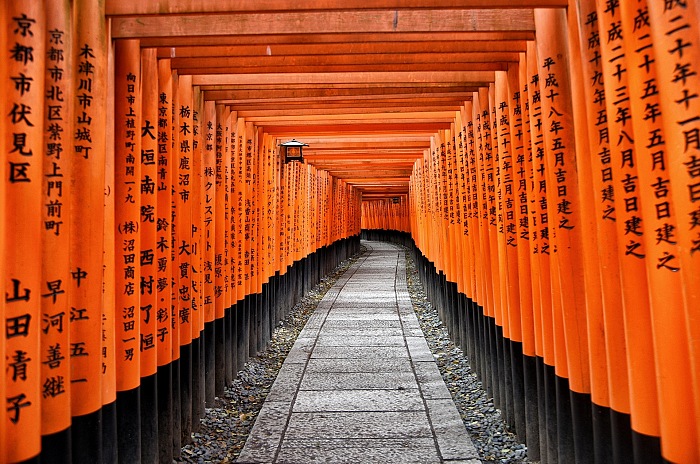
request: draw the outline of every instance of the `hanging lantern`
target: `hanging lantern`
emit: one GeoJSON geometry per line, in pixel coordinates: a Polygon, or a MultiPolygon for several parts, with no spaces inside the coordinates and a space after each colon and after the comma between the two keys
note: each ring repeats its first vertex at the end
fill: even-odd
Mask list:
{"type": "Polygon", "coordinates": [[[282,155],[286,164],[291,161],[298,161],[303,163],[303,156],[302,147],[309,145],[292,138],[292,140],[281,144],[282,150],[282,155]]]}

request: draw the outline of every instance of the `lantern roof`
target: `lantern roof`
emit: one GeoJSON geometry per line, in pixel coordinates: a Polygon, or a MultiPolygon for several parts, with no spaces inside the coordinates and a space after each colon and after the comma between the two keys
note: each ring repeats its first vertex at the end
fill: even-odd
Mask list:
{"type": "Polygon", "coordinates": [[[281,143],[281,146],[288,147],[298,147],[309,146],[308,144],[298,141],[295,139],[291,139],[293,140],[287,142],[281,143]]]}

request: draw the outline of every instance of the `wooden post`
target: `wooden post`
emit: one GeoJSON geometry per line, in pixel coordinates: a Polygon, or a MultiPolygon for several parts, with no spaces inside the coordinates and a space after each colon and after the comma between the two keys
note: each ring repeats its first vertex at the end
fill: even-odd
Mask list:
{"type": "Polygon", "coordinates": [[[216,183],[218,182],[215,145],[215,135],[217,120],[215,103],[211,101],[204,101],[203,128],[203,160],[202,164],[203,178],[202,206],[203,210],[203,268],[203,307],[205,323],[213,320],[215,316],[215,242],[216,238],[215,231],[215,226],[217,222],[216,183]]]}
{"type": "MultiPolygon", "coordinates": [[[[668,172],[673,209],[678,225],[675,236],[680,251],[678,255],[683,282],[684,312],[678,307],[653,308],[654,330],[660,335],[670,337],[670,343],[659,347],[665,354],[657,353],[659,400],[663,457],[671,461],[690,462],[699,460],[700,426],[698,419],[700,415],[700,326],[697,309],[700,305],[700,238],[698,234],[700,190],[700,162],[698,156],[700,149],[700,104],[697,91],[700,86],[700,77],[697,73],[697,64],[700,59],[700,49],[697,44],[699,8],[694,2],[648,2],[648,13],[642,18],[650,22],[656,72],[652,93],[658,91],[664,132],[657,132],[658,137],[648,141],[656,143],[661,136],[665,141],[665,152],[668,157],[668,172]],[[684,344],[680,339],[683,333],[688,338],[684,344]],[[693,405],[688,401],[691,394],[693,398],[693,405]]],[[[661,254],[655,265],[662,267],[674,258],[661,254]]],[[[661,241],[666,239],[666,230],[661,230],[661,241]]]]}
{"type": "MultiPolygon", "coordinates": [[[[607,238],[616,234],[612,214],[605,219],[605,209],[614,203],[613,197],[603,198],[605,190],[602,184],[606,178],[600,175],[600,163],[609,151],[608,140],[598,137],[598,129],[603,127],[607,130],[606,119],[598,116],[606,116],[605,99],[595,99],[594,92],[604,95],[603,83],[600,75],[600,60],[596,60],[593,55],[601,56],[599,44],[594,41],[589,43],[582,34],[584,25],[578,9],[595,10],[595,2],[584,0],[570,7],[568,12],[570,49],[573,57],[571,64],[572,93],[576,131],[577,153],[595,153],[599,156],[576,156],[582,221],[585,280],[591,375],[591,396],[593,412],[593,450],[596,461],[613,461],[611,421],[612,415],[609,384],[613,377],[627,381],[626,365],[621,371],[616,361],[625,357],[624,330],[617,333],[607,330],[605,319],[606,314],[611,319],[622,319],[619,273],[619,265],[616,241],[607,238]]],[[[597,35],[597,25],[586,21],[585,27],[594,29],[597,35]]],[[[623,433],[616,433],[618,437],[630,436],[623,433]]]]}
{"type": "MultiPolygon", "coordinates": [[[[115,280],[116,270],[115,223],[115,138],[113,116],[110,110],[107,114],[109,119],[106,129],[105,165],[104,170],[105,175],[103,262],[102,341],[102,403],[101,416],[102,460],[106,463],[113,463],[118,461],[118,450],[116,388],[117,377],[116,364],[116,295],[115,280]]],[[[108,90],[105,108],[114,108],[115,68],[115,41],[109,41],[107,49],[107,82],[108,90]]],[[[109,22],[106,35],[110,34],[109,22]]]]}
{"type": "Polygon", "coordinates": [[[648,84],[657,82],[656,68],[648,65],[655,55],[652,45],[651,29],[649,23],[635,24],[636,15],[648,13],[647,1],[643,1],[633,5],[627,2],[621,5],[620,17],[622,24],[627,64],[632,128],[635,134],[635,147],[637,171],[640,187],[646,186],[651,188],[640,188],[641,209],[645,224],[646,271],[649,285],[649,301],[646,306],[636,307],[632,306],[625,316],[625,328],[627,335],[628,374],[630,383],[631,421],[635,459],[661,459],[659,417],[658,374],[660,367],[656,365],[661,356],[655,358],[655,346],[658,354],[663,350],[674,349],[666,343],[660,343],[660,337],[666,337],[661,331],[652,330],[652,326],[663,327],[665,318],[671,316],[663,308],[669,307],[680,308],[683,304],[682,280],[678,260],[680,249],[674,239],[666,240],[664,236],[665,231],[673,232],[678,226],[678,217],[671,202],[668,156],[665,151],[665,141],[659,135],[663,133],[661,101],[657,92],[648,90],[648,84]],[[642,340],[657,340],[656,343],[643,343],[642,340]],[[652,230],[662,234],[657,236],[652,230]],[[652,321],[658,317],[656,324],[652,321]]]}
{"type": "Polygon", "coordinates": [[[61,454],[67,463],[71,458],[69,427],[71,423],[70,374],[70,362],[50,361],[49,355],[58,347],[70,347],[70,332],[66,315],[70,313],[69,297],[66,291],[70,281],[70,209],[71,187],[69,182],[62,180],[70,178],[71,160],[69,139],[73,133],[73,106],[73,43],[71,9],[69,2],[51,0],[46,3],[46,50],[47,68],[57,67],[64,70],[62,78],[57,80],[50,72],[44,72],[45,98],[43,142],[42,211],[42,279],[46,296],[41,299],[42,321],[61,320],[66,323],[55,326],[42,324],[41,344],[40,353],[42,357],[40,384],[43,390],[41,403],[42,415],[41,421],[42,449],[51,449],[53,453],[61,454]]]}
{"type": "Polygon", "coordinates": [[[175,232],[176,237],[174,249],[175,257],[175,271],[178,275],[177,286],[175,290],[177,298],[177,316],[179,320],[180,352],[181,356],[180,369],[181,416],[181,435],[185,443],[189,441],[192,427],[193,405],[193,375],[192,324],[192,278],[191,273],[192,251],[192,206],[191,195],[193,128],[193,91],[190,76],[178,76],[177,99],[175,109],[175,125],[173,129],[177,134],[175,150],[177,162],[177,177],[173,177],[176,213],[175,232]]]}
{"type": "MultiPolygon", "coordinates": [[[[28,5],[12,2],[4,5],[6,45],[9,49],[6,72],[9,79],[5,81],[4,127],[5,151],[3,161],[5,165],[5,212],[4,223],[13,225],[5,228],[4,274],[5,326],[4,334],[6,369],[3,379],[5,383],[4,407],[6,414],[7,461],[21,461],[35,457],[40,451],[42,405],[40,381],[43,353],[39,351],[42,325],[42,300],[49,298],[56,283],[42,282],[42,250],[44,203],[42,182],[44,122],[45,17],[43,1],[28,5]]],[[[69,321],[66,315],[52,310],[51,314],[58,324],[52,329],[68,330],[69,321]]],[[[66,379],[57,379],[56,395],[64,393],[66,379]]],[[[54,228],[67,234],[67,228],[62,229],[57,219],[54,228]]],[[[59,363],[69,356],[67,349],[59,363]]],[[[57,291],[66,290],[59,283],[57,291]]]]}
{"type": "Polygon", "coordinates": [[[140,48],[138,40],[124,40],[116,42],[115,99],[114,113],[115,121],[115,247],[117,267],[115,279],[117,316],[116,325],[117,393],[117,420],[119,447],[119,455],[125,459],[137,461],[141,459],[140,395],[140,339],[141,335],[140,292],[140,254],[141,222],[140,195],[141,165],[140,161],[141,147],[141,93],[140,48]]]}
{"type": "Polygon", "coordinates": [[[139,253],[140,281],[139,285],[141,329],[139,342],[141,389],[142,462],[158,462],[158,453],[157,366],[157,264],[156,256],[157,232],[157,169],[158,77],[156,50],[152,48],[141,51],[142,83],[142,113],[140,129],[141,145],[139,160],[141,171],[138,183],[141,201],[140,206],[140,248],[139,253]]]}
{"type": "Polygon", "coordinates": [[[207,367],[212,369],[211,374],[212,389],[207,391],[207,399],[213,401],[213,394],[222,394],[224,386],[224,361],[225,357],[224,348],[225,341],[224,318],[226,306],[227,269],[226,271],[228,234],[227,209],[227,191],[226,172],[230,162],[230,155],[228,150],[227,135],[228,131],[227,122],[230,117],[230,112],[225,105],[216,105],[215,110],[216,121],[215,133],[215,240],[214,275],[215,279],[214,290],[214,312],[207,317],[206,322],[211,323],[215,342],[211,348],[215,350],[213,363],[207,367]]]}
{"type": "MultiPolygon", "coordinates": [[[[223,377],[222,387],[230,384],[234,378],[232,369],[235,352],[230,348],[233,340],[232,309],[234,298],[232,298],[233,288],[233,274],[231,269],[232,247],[232,235],[231,231],[232,221],[231,209],[232,205],[232,180],[233,126],[237,118],[235,112],[231,112],[230,107],[226,107],[227,116],[224,127],[224,147],[226,163],[224,167],[224,197],[225,202],[224,221],[224,251],[223,262],[224,286],[223,290],[224,296],[222,317],[223,329],[223,338],[218,342],[222,349],[223,377]]],[[[218,396],[223,393],[223,388],[217,392],[218,396]]]]}
{"type": "Polygon", "coordinates": [[[203,105],[202,92],[197,86],[192,88],[192,134],[190,158],[190,171],[189,178],[191,213],[190,243],[191,247],[190,263],[191,295],[192,373],[192,431],[199,431],[200,425],[200,419],[205,415],[205,391],[207,382],[205,353],[206,337],[204,329],[203,299],[202,288],[203,284],[202,239],[202,216],[203,212],[201,207],[202,171],[202,148],[201,143],[203,105]]]}
{"type": "Polygon", "coordinates": [[[542,458],[540,445],[544,427],[540,420],[544,413],[540,407],[539,398],[543,397],[542,389],[538,387],[538,364],[543,357],[541,334],[541,301],[539,289],[539,258],[534,254],[536,229],[532,221],[531,210],[535,201],[535,189],[533,171],[533,153],[531,115],[531,97],[529,89],[530,76],[528,72],[528,60],[525,53],[520,53],[517,88],[519,91],[522,122],[522,157],[517,156],[518,172],[517,217],[520,225],[519,244],[519,256],[521,307],[523,342],[523,380],[524,384],[526,425],[526,442],[531,459],[536,460],[542,458]]]}
{"type": "MultiPolygon", "coordinates": [[[[73,135],[85,134],[73,142],[71,176],[72,181],[70,238],[71,284],[68,288],[71,309],[86,310],[79,319],[73,318],[70,327],[71,347],[84,349],[90,356],[72,356],[70,360],[71,367],[72,457],[75,462],[95,462],[101,460],[100,437],[100,410],[102,406],[101,387],[97,381],[102,375],[101,342],[103,247],[107,244],[104,240],[104,206],[106,127],[112,119],[107,103],[107,35],[104,18],[104,5],[79,0],[73,3],[75,34],[73,96],[73,135]]],[[[105,448],[114,447],[117,443],[105,444],[105,448]]]]}
{"type": "MultiPolygon", "coordinates": [[[[567,51],[566,13],[562,10],[535,10],[536,25],[547,29],[549,34],[539,36],[537,43],[539,55],[542,101],[543,114],[547,114],[545,136],[549,188],[547,192],[548,206],[552,226],[549,230],[553,235],[559,266],[558,270],[561,294],[569,383],[574,430],[573,440],[577,459],[584,463],[591,456],[589,443],[592,438],[590,404],[590,375],[585,298],[584,290],[580,285],[583,275],[581,209],[579,199],[578,179],[575,174],[576,160],[575,132],[571,94],[569,55],[567,51]]],[[[568,459],[560,454],[559,459],[568,459]]]]}
{"type": "MultiPolygon", "coordinates": [[[[0,314],[7,314],[5,306],[5,285],[5,274],[7,262],[5,256],[5,249],[7,242],[4,232],[0,236],[0,281],[0,314]]],[[[7,164],[3,161],[0,165],[0,220],[7,221],[5,202],[7,197],[7,164]]],[[[0,408],[0,460],[7,460],[7,436],[6,432],[7,426],[5,408],[0,408]]],[[[6,50],[7,44],[7,15],[3,13],[0,17],[0,50],[6,50]]],[[[6,340],[5,323],[5,318],[0,316],[0,359],[5,359],[5,344],[6,340]]],[[[6,153],[5,148],[5,135],[8,125],[3,116],[0,120],[0,142],[0,153],[6,153]]],[[[7,60],[0,60],[0,81],[5,83],[9,79],[8,66],[7,60]]],[[[4,381],[0,383],[0,398],[8,398],[5,394],[6,390],[6,384],[4,381]]],[[[6,101],[2,101],[0,105],[3,114],[7,113],[6,101]]]]}
{"type": "MultiPolygon", "coordinates": [[[[158,381],[159,439],[159,460],[168,462],[173,459],[173,441],[176,435],[175,431],[173,387],[174,374],[173,363],[176,358],[174,354],[174,334],[179,332],[173,313],[172,292],[173,269],[172,250],[172,197],[174,162],[172,142],[172,121],[173,87],[170,59],[158,60],[158,114],[157,137],[157,236],[156,241],[157,279],[157,309],[156,314],[158,381]]],[[[179,358],[179,346],[177,352],[179,358]]]]}
{"type": "Polygon", "coordinates": [[[553,374],[555,363],[553,324],[552,320],[553,300],[551,285],[551,269],[549,257],[550,249],[548,216],[546,211],[547,201],[546,195],[544,122],[541,95],[543,88],[540,79],[537,50],[534,42],[528,42],[526,55],[530,134],[532,155],[533,177],[530,216],[532,261],[530,266],[536,271],[532,274],[538,277],[537,282],[533,282],[533,299],[539,302],[539,307],[535,302],[535,332],[536,346],[539,339],[543,365],[539,366],[542,374],[538,385],[540,434],[540,456],[543,462],[557,462],[556,401],[553,374]]]}

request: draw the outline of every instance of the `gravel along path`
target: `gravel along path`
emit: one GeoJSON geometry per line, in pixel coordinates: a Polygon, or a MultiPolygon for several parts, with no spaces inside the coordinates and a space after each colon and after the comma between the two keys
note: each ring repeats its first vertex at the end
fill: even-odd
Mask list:
{"type": "MultiPolygon", "coordinates": [[[[233,463],[242,449],[255,420],[285,358],[303,327],[327,291],[361,254],[342,263],[315,287],[291,310],[287,318],[279,323],[266,350],[256,357],[250,359],[231,386],[225,388],[224,396],[215,398],[215,407],[207,408],[199,432],[193,434],[193,443],[183,447],[178,463],[233,463]]],[[[406,252],[407,272],[407,281],[414,308],[439,369],[451,393],[460,414],[484,463],[527,464],[526,448],[512,433],[508,432],[500,413],[483,389],[481,383],[472,372],[467,359],[459,348],[452,343],[445,327],[424,293],[411,254],[406,252]]]]}

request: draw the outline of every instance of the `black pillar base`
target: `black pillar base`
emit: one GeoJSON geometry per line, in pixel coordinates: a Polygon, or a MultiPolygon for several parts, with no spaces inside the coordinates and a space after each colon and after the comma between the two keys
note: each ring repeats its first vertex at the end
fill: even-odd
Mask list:
{"type": "Polygon", "coordinates": [[[156,464],[159,462],[158,439],[158,410],[157,387],[157,373],[141,378],[140,393],[140,398],[141,440],[141,464],[156,464]]]}
{"type": "Polygon", "coordinates": [[[191,431],[192,433],[192,401],[193,397],[192,384],[192,345],[188,344],[180,347],[180,360],[179,364],[180,370],[179,381],[180,403],[180,426],[181,446],[192,443],[191,431]]]}
{"type": "Polygon", "coordinates": [[[41,453],[39,457],[39,461],[44,464],[72,464],[71,435],[71,429],[70,427],[62,431],[47,435],[43,435],[41,439],[41,453]]]}
{"type": "Polygon", "coordinates": [[[216,384],[215,380],[216,372],[216,333],[215,321],[211,321],[209,322],[205,322],[203,334],[204,342],[205,365],[203,366],[204,370],[204,375],[206,380],[204,388],[205,393],[204,397],[206,405],[210,407],[213,406],[215,395],[216,384]]]}
{"type": "Polygon", "coordinates": [[[172,366],[172,362],[158,367],[157,374],[158,429],[158,462],[172,462],[173,458],[173,423],[172,366]]]}
{"type": "Polygon", "coordinates": [[[117,414],[118,450],[118,460],[120,464],[128,464],[140,462],[141,456],[141,437],[140,414],[140,388],[117,392],[116,410],[117,414]]]}
{"type": "Polygon", "coordinates": [[[75,416],[72,418],[71,433],[71,440],[72,456],[73,462],[78,463],[94,464],[96,462],[101,462],[103,458],[102,453],[102,409],[92,413],[80,416],[75,416]]]}

